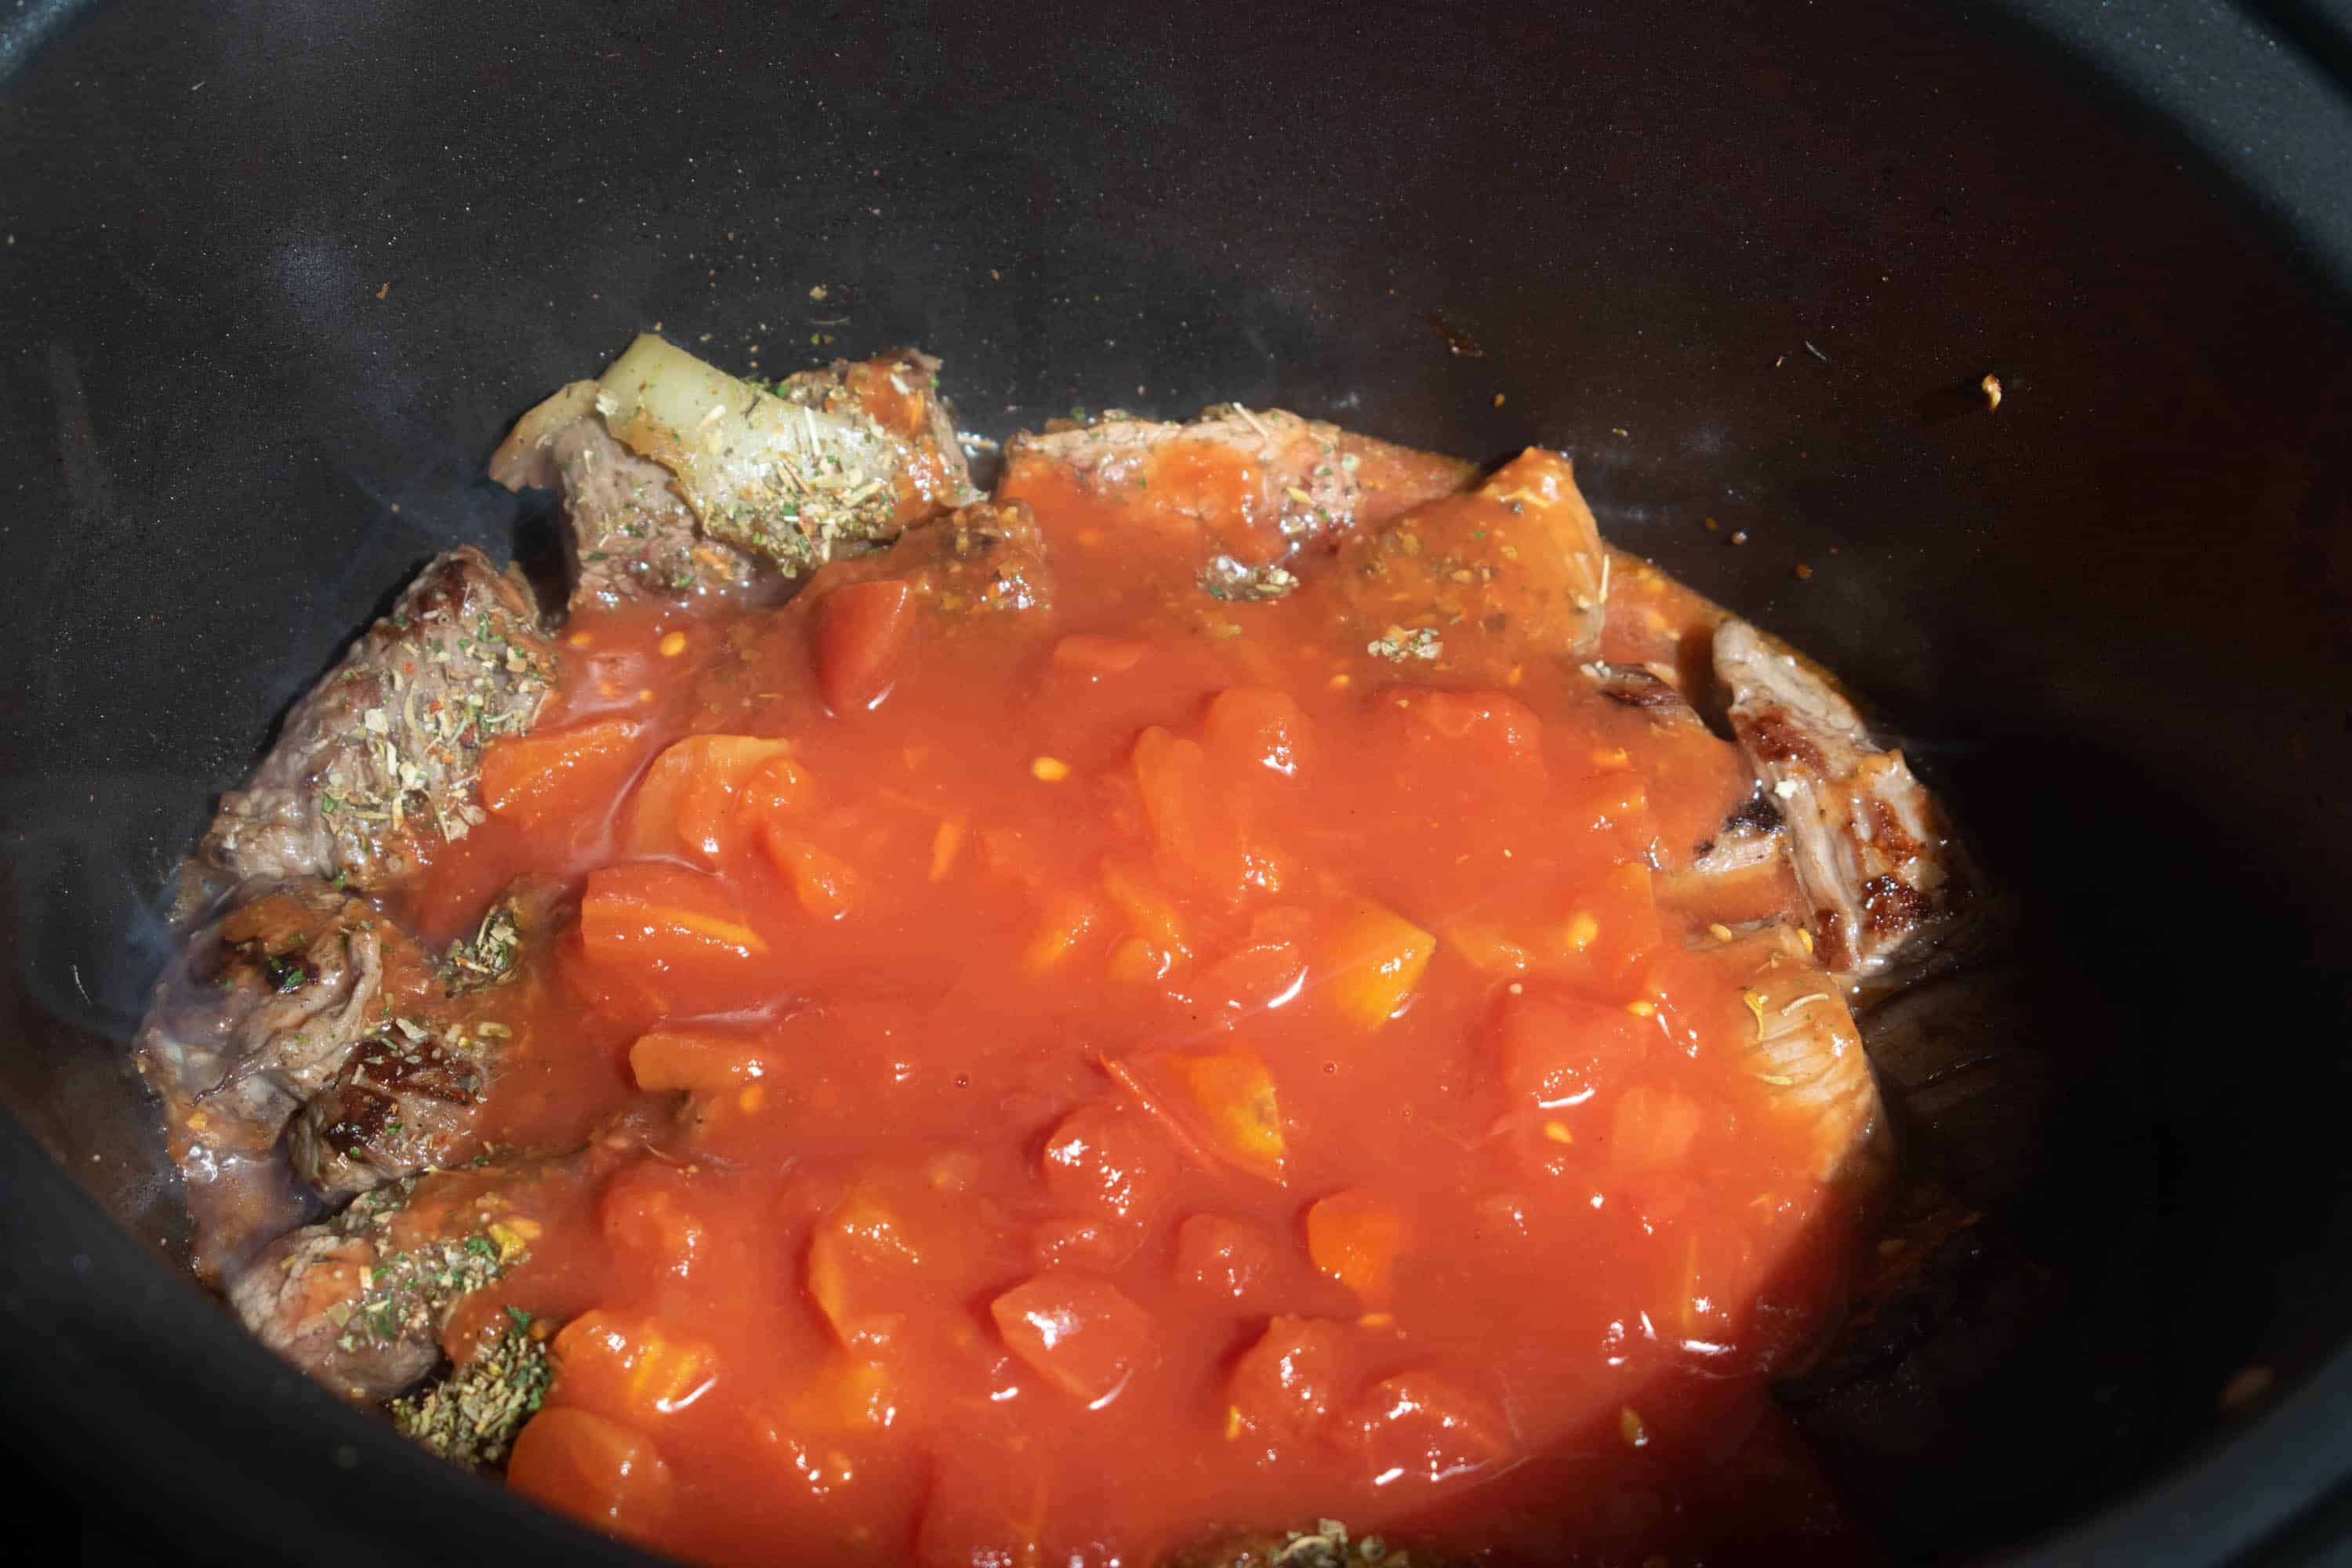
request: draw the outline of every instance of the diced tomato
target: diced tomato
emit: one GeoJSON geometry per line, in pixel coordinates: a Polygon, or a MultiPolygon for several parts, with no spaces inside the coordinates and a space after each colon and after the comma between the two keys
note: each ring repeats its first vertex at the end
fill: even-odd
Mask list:
{"type": "Polygon", "coordinates": [[[1142,731],[1132,750],[1134,773],[1155,847],[1155,863],[1171,884],[1227,900],[1240,898],[1253,872],[1246,844],[1245,814],[1235,797],[1217,794],[1209,775],[1206,753],[1201,744],[1156,726],[1142,731]]]}
{"type": "Polygon", "coordinates": [[[1200,1160],[1221,1160],[1248,1173],[1281,1184],[1287,1144],[1271,1074],[1263,1059],[1251,1051],[1238,1049],[1197,1055],[1150,1053],[1105,1062],[1105,1068],[1200,1160]]]}
{"type": "Polygon", "coordinates": [[[1384,727],[1395,739],[1409,765],[1427,764],[1451,777],[1456,784],[1489,800],[1531,801],[1540,797],[1547,775],[1541,746],[1542,725],[1534,711],[1515,699],[1496,693],[1414,688],[1390,693],[1386,710],[1397,716],[1384,727]]]}
{"type": "Polygon", "coordinates": [[[587,1407],[642,1427],[688,1407],[704,1396],[719,1381],[718,1359],[711,1348],[650,1317],[593,1310],[574,1319],[557,1335],[551,1347],[556,1367],[555,1395],[567,1405],[587,1407]]]}
{"type": "Polygon", "coordinates": [[[1339,1395],[1347,1358],[1343,1338],[1330,1324],[1295,1316],[1277,1316],[1234,1364],[1224,1385],[1230,1415],[1229,1431],[1246,1430],[1278,1442],[1307,1436],[1329,1415],[1339,1395]]]}
{"type": "Polygon", "coordinates": [[[1605,867],[1580,881],[1576,906],[1564,920],[1523,931],[1538,971],[1572,978],[1622,978],[1661,942],[1653,874],[1648,867],[1635,862],[1605,867]]]}
{"type": "Polygon", "coordinates": [[[636,766],[642,726],[633,719],[605,719],[567,729],[496,739],[484,750],[479,767],[479,792],[485,809],[530,830],[584,816],[600,820],[613,794],[636,766]]]}
{"type": "Polygon", "coordinates": [[[900,1377],[886,1363],[835,1351],[796,1388],[790,1407],[794,1419],[819,1431],[836,1432],[887,1428],[907,1408],[906,1392],[900,1377]]]}
{"type": "Polygon", "coordinates": [[[1257,688],[1231,688],[1210,700],[1203,722],[1206,749],[1227,775],[1254,780],[1271,778],[1290,781],[1298,778],[1308,721],[1295,698],[1284,691],[1257,688]]]}
{"type": "Polygon", "coordinates": [[[809,771],[791,755],[775,755],[753,769],[742,782],[741,805],[746,817],[761,822],[791,817],[810,811],[818,802],[818,791],[809,771]]]}
{"type": "Polygon", "coordinates": [[[625,850],[635,856],[685,853],[714,867],[733,838],[747,782],[773,760],[783,758],[790,747],[787,742],[743,735],[701,734],[677,742],[661,752],[636,788],[623,837],[625,850]]]}
{"type": "Polygon", "coordinates": [[[1530,986],[1517,994],[1506,994],[1497,1005],[1494,1026],[1498,1069],[1508,1094],[1519,1104],[1550,1111],[1583,1105],[1603,1088],[1621,1084],[1659,1037],[1655,1024],[1627,1010],[1624,1005],[1601,1003],[1557,988],[1530,986]]]}
{"type": "Polygon", "coordinates": [[[1288,940],[1268,939],[1254,940],[1230,951],[1184,988],[1202,1004],[1244,1014],[1285,1006],[1301,992],[1307,977],[1307,963],[1297,945],[1288,940]]]}
{"type": "Polygon", "coordinates": [[[709,1228],[695,1207],[689,1181],[660,1162],[649,1161],[623,1169],[609,1181],[598,1205],[603,1234],[625,1258],[664,1277],[680,1281],[690,1278],[709,1247],[709,1228]]]}
{"type": "Polygon", "coordinates": [[[1098,1216],[1065,1216],[1042,1220],[1032,1230],[1030,1254],[1039,1269],[1108,1269],[1116,1266],[1133,1247],[1131,1232],[1098,1216]]]}
{"type": "Polygon", "coordinates": [[[1307,1213],[1306,1226],[1309,1255],[1318,1269],[1351,1289],[1367,1307],[1385,1307],[1392,1294],[1395,1263],[1406,1242],[1404,1221],[1394,1208],[1359,1189],[1347,1189],[1317,1201],[1307,1213]]]}
{"type": "Polygon", "coordinates": [[[878,579],[835,588],[817,609],[816,661],[820,687],[828,706],[838,715],[865,710],[877,706],[894,686],[914,618],[914,600],[907,582],[898,579],[878,579]]]}
{"type": "Polygon", "coordinates": [[[1251,1299],[1274,1268],[1275,1254],[1271,1240],[1258,1228],[1222,1215],[1205,1214],[1190,1216],[1178,1226],[1173,1270],[1176,1279],[1222,1297],[1242,1301],[1251,1299]]]}
{"type": "Polygon", "coordinates": [[[1706,1113],[1696,1100],[1671,1089],[1638,1084],[1618,1096],[1612,1122],[1611,1143],[1612,1164],[1622,1171],[1648,1171],[1678,1165],[1684,1161],[1703,1129],[1706,1113]]]}
{"type": "Polygon", "coordinates": [[[1173,957],[1188,960],[1191,954],[1186,922],[1171,899],[1149,870],[1123,862],[1107,859],[1101,872],[1104,889],[1110,903],[1125,918],[1129,930],[1173,957]]]}
{"type": "Polygon", "coordinates": [[[908,1280],[925,1266],[929,1237],[920,1237],[890,1195],[876,1185],[861,1184],[813,1231],[805,1252],[803,1279],[810,1295],[843,1344],[853,1350],[877,1350],[890,1343],[905,1316],[902,1301],[908,1280]]]}
{"type": "Polygon", "coordinates": [[[761,845],[771,863],[787,879],[803,910],[819,920],[836,921],[850,913],[860,889],[860,878],[842,858],[772,822],[761,828],[761,845]]]}
{"type": "Polygon", "coordinates": [[[1139,665],[1149,650],[1146,643],[1088,634],[1075,634],[1059,638],[1051,656],[1055,667],[1096,679],[1129,671],[1139,665]]]}
{"type": "Polygon", "coordinates": [[[541,1410],[519,1433],[506,1472],[508,1484],[532,1500],[593,1525],[648,1544],[655,1543],[673,1511],[675,1486],[668,1467],[647,1437],[620,1424],[584,1410],[559,1407],[541,1410]]]}
{"type": "Polygon", "coordinates": [[[1413,1370],[1373,1384],[1351,1406],[1343,1425],[1368,1461],[1369,1477],[1376,1487],[1411,1481],[1436,1483],[1461,1478],[1510,1457],[1507,1423],[1484,1402],[1430,1373],[1413,1370]]]}
{"type": "Polygon", "coordinates": [[[1150,1314],[1105,1279],[1076,1273],[1051,1271],[1036,1276],[992,1301],[990,1310],[1007,1346],[1055,1388],[1094,1409],[1110,1403],[1149,1356],[1153,1328],[1150,1314]]]}
{"type": "Polygon", "coordinates": [[[588,954],[598,962],[653,977],[677,972],[709,975],[740,972],[768,952],[769,942],[751,926],[722,880],[681,868],[651,863],[634,863],[601,868],[590,874],[582,903],[581,925],[588,954]]]}
{"type": "Polygon", "coordinates": [[[633,1044],[630,1054],[631,1071],[638,1088],[650,1091],[681,1089],[713,1092],[739,1087],[766,1076],[767,1059],[759,1042],[723,1034],[664,1027],[644,1034],[633,1044]]]}
{"type": "Polygon", "coordinates": [[[1412,995],[1436,948],[1436,938],[1383,906],[1361,899],[1344,910],[1323,945],[1323,985],[1340,1012],[1366,1028],[1378,1028],[1402,1009],[1412,995]]]}
{"type": "Polygon", "coordinates": [[[1040,1152],[1039,1168],[1048,1191],[1058,1203],[1099,1212],[1121,1222],[1146,1216],[1164,1200],[1177,1175],[1174,1155],[1162,1131],[1140,1111],[1098,1101],[1073,1110],[1055,1126],[1040,1152]]]}
{"type": "Polygon", "coordinates": [[[1050,897],[1043,922],[1024,951],[1024,962],[1030,970],[1039,972],[1054,967],[1071,953],[1100,922],[1101,911],[1097,900],[1082,892],[1065,890],[1050,897]]]}

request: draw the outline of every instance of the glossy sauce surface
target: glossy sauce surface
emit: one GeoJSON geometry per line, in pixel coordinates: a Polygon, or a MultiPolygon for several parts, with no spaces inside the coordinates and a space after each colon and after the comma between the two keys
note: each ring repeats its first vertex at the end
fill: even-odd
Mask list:
{"type": "MultiPolygon", "coordinates": [[[[1343,552],[1268,603],[1221,603],[1196,585],[1202,532],[1248,489],[1223,453],[1162,458],[1160,495],[1108,500],[1047,468],[1013,471],[1002,493],[1033,508],[1043,546],[1001,540],[965,561],[934,540],[830,568],[783,608],[637,609],[575,616],[556,711],[483,768],[493,822],[446,855],[404,913],[444,941],[523,870],[562,879],[582,900],[492,1092],[499,1141],[556,1147],[634,1104],[679,1105],[672,1129],[546,1224],[525,1259],[463,1313],[519,1306],[561,1323],[552,1396],[517,1445],[509,1479],[533,1496],[688,1558],[718,1562],[1142,1563],[1231,1531],[1310,1528],[1318,1518],[1496,1561],[1731,1561],[1850,1550],[1833,1503],[1770,1414],[1763,1380],[1802,1352],[1842,1291],[1855,1197],[1825,1180],[1822,1130],[1756,1071],[1743,971],[1706,931],[1790,913],[1793,893],[1777,866],[1696,899],[1677,868],[1754,787],[1732,746],[1604,699],[1572,664],[1502,646],[1440,662],[1381,657],[1350,618],[1343,552]]],[[[1655,573],[1618,558],[1605,656],[1673,665],[1708,612],[1655,573]]]]}

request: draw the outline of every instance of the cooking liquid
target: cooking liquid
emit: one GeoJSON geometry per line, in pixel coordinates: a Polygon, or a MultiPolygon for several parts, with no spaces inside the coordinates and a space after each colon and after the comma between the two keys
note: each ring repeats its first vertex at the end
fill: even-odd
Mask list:
{"type": "MultiPolygon", "coordinates": [[[[533,1239],[527,1258],[461,1308],[452,1343],[510,1304],[560,1324],[552,1394],[516,1448],[510,1482],[544,1501],[685,1558],[717,1563],[1138,1563],[1235,1531],[1348,1530],[1498,1561],[1841,1561],[1855,1549],[1832,1500],[1769,1409],[1766,1379],[1803,1354],[1841,1294],[1860,1196],[1822,1181],[1818,1131],[1739,1058],[1751,1020],[1736,981],[1685,943],[1713,923],[1793,915],[1793,888],[1777,868],[1704,909],[1653,867],[1687,855],[1754,787],[1734,748],[1704,734],[1672,740],[1540,650],[1492,682],[1369,651],[1326,567],[1273,602],[1220,603],[1196,585],[1201,542],[1181,521],[1040,470],[1013,476],[1046,537],[1052,605],[1008,611],[898,598],[874,561],[829,571],[784,608],[646,606],[574,616],[549,732],[610,725],[605,750],[446,852],[398,912],[446,941],[517,873],[551,873],[586,895],[546,1001],[519,1025],[488,1110],[500,1144],[557,1146],[647,1095],[680,1107],[672,1131],[533,1239]],[[697,734],[740,741],[655,758],[697,734]]],[[[1671,663],[1708,631],[1707,608],[1650,569],[1618,557],[1605,656],[1671,663]]],[[[1202,462],[1193,495],[1244,478],[1202,462]]]]}

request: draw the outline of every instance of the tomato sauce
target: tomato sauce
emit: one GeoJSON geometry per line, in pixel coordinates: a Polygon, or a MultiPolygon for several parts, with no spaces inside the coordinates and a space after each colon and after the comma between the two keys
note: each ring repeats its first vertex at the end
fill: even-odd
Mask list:
{"type": "MultiPolygon", "coordinates": [[[[1771,1414],[1765,1380],[1802,1354],[1841,1294],[1858,1196],[1831,1175],[1820,1129],[1753,1069],[1739,974],[1694,933],[1792,912],[1784,871],[1743,882],[1737,910],[1693,902],[1673,867],[1754,787],[1735,749],[1704,731],[1671,739],[1560,660],[1482,661],[1472,678],[1374,651],[1341,614],[1335,572],[1266,603],[1221,603],[1197,586],[1198,512],[1108,502],[1042,466],[1007,482],[1036,519],[961,552],[944,535],[829,568],[784,607],[641,607],[575,616],[555,711],[483,764],[490,823],[446,854],[402,913],[445,940],[521,872],[562,879],[581,902],[491,1095],[494,1138],[551,1148],[650,1103],[667,1129],[533,1239],[528,1257],[467,1312],[518,1306],[558,1323],[552,1394],[516,1446],[510,1483],[552,1505],[692,1561],[904,1563],[1144,1563],[1233,1531],[1309,1529],[1321,1518],[1438,1551],[1525,1562],[1849,1552],[1837,1508],[1771,1414]]],[[[1647,568],[1617,557],[1606,654],[1669,663],[1706,634],[1708,609],[1647,568]]],[[[1233,479],[1199,461],[1191,501],[1233,479]]]]}

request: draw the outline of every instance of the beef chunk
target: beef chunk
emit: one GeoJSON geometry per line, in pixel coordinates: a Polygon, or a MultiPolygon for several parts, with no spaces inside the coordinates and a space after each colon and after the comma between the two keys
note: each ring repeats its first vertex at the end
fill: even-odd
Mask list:
{"type": "Polygon", "coordinates": [[[194,864],[187,905],[248,878],[315,877],[363,891],[394,887],[412,876],[437,846],[462,838],[483,819],[476,773],[482,750],[495,736],[529,730],[544,703],[555,673],[555,658],[526,586],[494,570],[478,551],[463,546],[433,560],[384,618],[364,633],[334,671],[289,711],[275,745],[247,788],[226,795],[194,864]]]}
{"type": "MultiPolygon", "coordinates": [[[[348,1398],[366,1403],[389,1398],[415,1386],[441,1362],[454,1316],[464,1302],[529,1260],[531,1247],[551,1224],[577,1221],[581,1206],[615,1166],[644,1153],[646,1128],[626,1120],[597,1133],[583,1148],[406,1177],[358,1197],[339,1215],[282,1235],[228,1282],[228,1302],[249,1331],[296,1366],[348,1398]]],[[[462,1330],[477,1335],[479,1320],[462,1330]]]]}
{"type": "Polygon", "coordinates": [[[441,1333],[451,1310],[464,1297],[497,1279],[525,1254],[536,1225],[496,1204],[488,1210],[452,1201],[461,1193],[488,1193],[495,1184],[470,1172],[396,1184],[363,1196],[328,1221],[298,1229],[278,1238],[232,1281],[227,1293],[233,1310],[263,1342],[321,1383],[353,1400],[373,1402],[396,1395],[422,1380],[441,1359],[441,1333]]]}
{"type": "Polygon", "coordinates": [[[458,1158],[471,1142],[476,1110],[483,1100],[504,1026],[494,1024],[434,1029],[399,1017],[352,1051],[333,1083],[302,1107],[287,1128],[289,1155],[297,1172],[316,1192],[338,1201],[458,1158]]]}
{"type": "Polygon", "coordinates": [[[1718,627],[1714,644],[1717,672],[1731,699],[1729,720],[1741,746],[1785,819],[1797,875],[1810,903],[1825,963],[1843,984],[1887,978],[1926,962],[1966,910],[1972,880],[1939,805],[1912,773],[1900,750],[1879,747],[1858,713],[1825,676],[1743,622],[1732,620],[1718,627]]]}
{"type": "Polygon", "coordinates": [[[387,942],[401,950],[394,962],[415,973],[427,972],[423,955],[362,902],[318,881],[291,881],[262,888],[195,936],[181,963],[163,981],[136,1044],[141,1070],[162,1097],[179,1148],[250,1154],[268,1151],[296,1109],[332,1081],[373,1025],[383,995],[387,942]]]}
{"type": "Polygon", "coordinates": [[[1280,410],[1255,412],[1233,405],[1210,409],[1195,421],[1180,425],[1107,416],[1096,424],[1018,435],[1009,445],[998,499],[1021,498],[1045,508],[1059,487],[1072,486],[1113,500],[1136,525],[1178,530],[1199,539],[1201,585],[1221,598],[1277,597],[1297,581],[1288,563],[1316,541],[1328,542],[1359,524],[1377,524],[1418,503],[1459,489],[1472,476],[1469,465],[1395,446],[1280,410]]]}
{"type": "Polygon", "coordinates": [[[294,1173],[320,1195],[334,1202],[417,1173],[455,1163],[474,1151],[477,1114],[506,1054],[520,1004],[509,987],[547,952],[557,932],[562,887],[544,878],[526,875],[500,894],[470,937],[456,942],[435,973],[439,983],[412,1006],[380,1009],[357,1049],[348,1054],[333,1080],[301,1108],[286,1129],[294,1173]]]}
{"type": "Polygon", "coordinates": [[[612,604],[649,594],[689,595],[747,585],[769,568],[794,577],[825,563],[842,544],[889,537],[909,524],[973,498],[962,454],[937,383],[938,360],[908,349],[802,373],[769,388],[730,377],[656,338],[641,337],[599,381],[574,383],[525,415],[491,461],[491,476],[513,489],[562,487],[578,563],[572,603],[612,604]]]}

